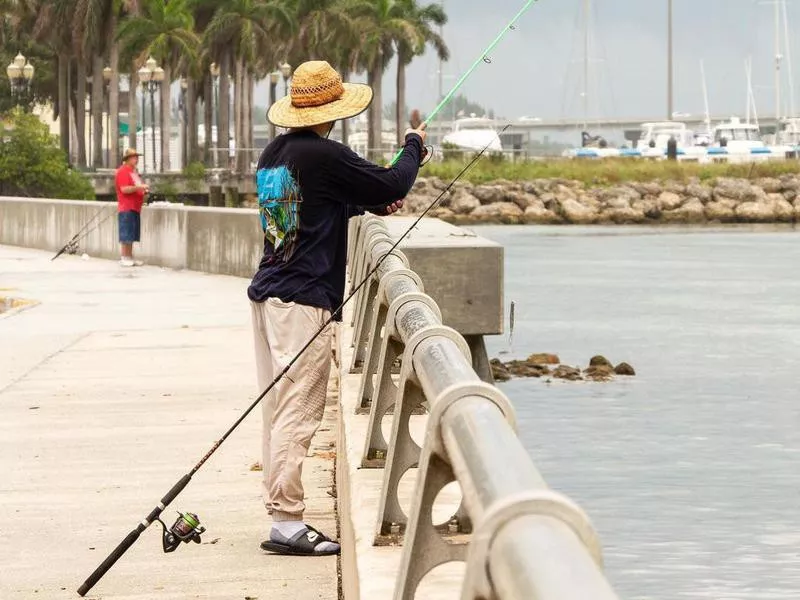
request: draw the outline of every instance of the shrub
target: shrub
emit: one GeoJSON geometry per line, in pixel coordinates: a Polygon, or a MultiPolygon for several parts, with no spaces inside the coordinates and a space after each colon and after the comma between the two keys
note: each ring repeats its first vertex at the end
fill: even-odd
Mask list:
{"type": "Polygon", "coordinates": [[[14,109],[0,116],[0,135],[2,139],[0,146],[0,193],[6,195],[74,199],[94,199],[95,195],[92,184],[85,176],[69,167],[66,155],[59,146],[57,137],[51,135],[47,127],[37,116],[25,113],[19,109],[14,109]]]}

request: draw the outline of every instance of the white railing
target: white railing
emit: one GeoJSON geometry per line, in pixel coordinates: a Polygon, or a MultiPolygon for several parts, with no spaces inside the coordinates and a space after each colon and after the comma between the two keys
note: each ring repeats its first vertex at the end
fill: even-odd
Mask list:
{"type": "MultiPolygon", "coordinates": [[[[354,347],[352,372],[362,372],[358,406],[370,413],[362,466],[385,469],[378,518],[378,536],[397,543],[403,537],[403,556],[394,594],[395,600],[411,600],[423,577],[438,565],[455,560],[468,562],[461,599],[610,600],[618,598],[603,575],[600,544],[588,517],[572,500],[549,489],[516,435],[514,411],[507,397],[498,388],[481,380],[472,365],[468,344],[458,332],[442,325],[439,307],[423,290],[423,285],[400,250],[387,257],[359,294],[354,312],[354,347]],[[437,494],[453,480],[459,483],[464,500],[453,521],[441,528],[434,525],[431,511],[437,494]],[[418,465],[418,477],[409,515],[405,515],[398,500],[398,485],[404,472],[418,465]],[[425,439],[422,449],[412,440],[409,430],[410,415],[427,405],[429,412],[425,439]],[[380,427],[382,419],[394,405],[391,439],[385,440],[380,427]],[[457,544],[447,540],[447,531],[472,532],[469,544],[457,544]],[[397,359],[401,361],[399,383],[395,384],[391,375],[397,359]]],[[[369,215],[352,220],[348,257],[353,285],[361,281],[394,244],[382,219],[369,215]]]]}

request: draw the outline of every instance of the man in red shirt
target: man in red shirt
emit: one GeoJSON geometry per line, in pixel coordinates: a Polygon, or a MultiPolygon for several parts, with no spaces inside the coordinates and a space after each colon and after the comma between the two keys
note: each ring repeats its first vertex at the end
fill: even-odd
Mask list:
{"type": "Polygon", "coordinates": [[[119,235],[121,250],[120,266],[126,267],[141,266],[142,262],[133,260],[133,242],[140,242],[140,216],[145,194],[149,193],[149,187],[143,183],[136,169],[139,155],[136,150],[128,148],[124,153],[121,165],[116,172],[115,184],[118,203],[119,235]]]}

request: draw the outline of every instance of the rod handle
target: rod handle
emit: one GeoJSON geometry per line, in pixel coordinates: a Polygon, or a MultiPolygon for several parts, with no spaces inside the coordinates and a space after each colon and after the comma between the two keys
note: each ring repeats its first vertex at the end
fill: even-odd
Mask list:
{"type": "Polygon", "coordinates": [[[86,595],[91,589],[137,540],[144,529],[143,526],[140,532],[140,528],[135,529],[128,534],[123,540],[106,558],[85,581],[78,590],[78,594],[82,597],[86,595]]]}

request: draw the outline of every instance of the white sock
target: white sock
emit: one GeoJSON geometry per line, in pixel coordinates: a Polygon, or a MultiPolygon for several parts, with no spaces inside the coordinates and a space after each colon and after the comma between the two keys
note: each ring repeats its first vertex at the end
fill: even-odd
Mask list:
{"type": "Polygon", "coordinates": [[[287,540],[291,539],[293,537],[298,533],[307,529],[307,526],[301,521],[274,521],[272,527],[272,533],[278,533],[287,540]]]}
{"type": "MultiPolygon", "coordinates": [[[[287,542],[298,533],[309,529],[302,521],[275,521],[273,523],[270,538],[273,542],[283,543],[287,542]]],[[[340,544],[333,542],[322,542],[315,547],[318,552],[325,552],[338,550],[340,544]]]]}

